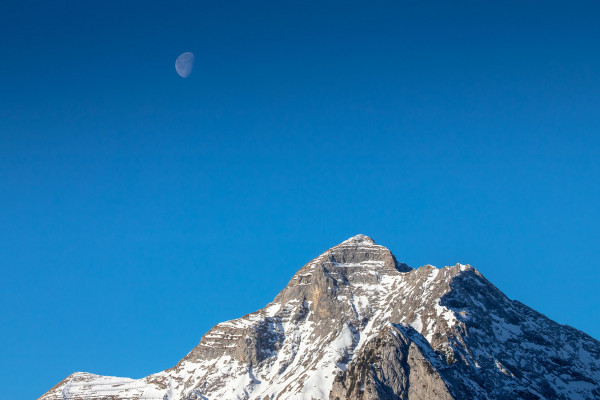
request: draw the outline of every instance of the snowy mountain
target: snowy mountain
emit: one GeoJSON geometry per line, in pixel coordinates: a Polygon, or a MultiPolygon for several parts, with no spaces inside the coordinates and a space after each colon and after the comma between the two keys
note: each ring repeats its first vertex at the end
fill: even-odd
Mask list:
{"type": "Polygon", "coordinates": [[[218,324],[203,336],[199,344],[174,367],[139,380],[101,376],[80,372],[72,374],[42,396],[43,400],[107,399],[209,400],[242,399],[410,399],[600,399],[600,342],[574,328],[559,324],[519,302],[509,299],[471,266],[459,264],[439,269],[428,265],[414,269],[398,262],[389,250],[363,235],[357,235],[325,252],[299,270],[284,289],[265,308],[238,319],[218,324]]]}

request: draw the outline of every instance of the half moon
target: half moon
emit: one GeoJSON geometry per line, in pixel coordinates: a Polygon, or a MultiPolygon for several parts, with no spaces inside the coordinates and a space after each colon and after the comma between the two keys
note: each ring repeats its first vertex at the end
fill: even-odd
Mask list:
{"type": "Polygon", "coordinates": [[[185,52],[177,57],[175,64],[175,68],[178,74],[183,78],[187,78],[191,74],[194,64],[194,54],[191,52],[185,52]]]}

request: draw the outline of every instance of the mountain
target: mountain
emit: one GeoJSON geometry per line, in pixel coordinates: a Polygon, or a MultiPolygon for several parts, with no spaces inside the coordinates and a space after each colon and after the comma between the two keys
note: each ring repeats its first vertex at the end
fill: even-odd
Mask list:
{"type": "Polygon", "coordinates": [[[397,261],[389,250],[363,235],[357,235],[330,249],[301,268],[272,302],[262,309],[238,319],[218,324],[202,337],[201,342],[173,368],[138,380],[94,375],[80,372],[72,374],[42,396],[40,400],[111,399],[204,400],[245,399],[270,400],[281,399],[406,399],[600,399],[600,342],[569,326],[559,324],[519,302],[509,299],[471,266],[459,264],[439,269],[429,265],[414,269],[397,261]]]}

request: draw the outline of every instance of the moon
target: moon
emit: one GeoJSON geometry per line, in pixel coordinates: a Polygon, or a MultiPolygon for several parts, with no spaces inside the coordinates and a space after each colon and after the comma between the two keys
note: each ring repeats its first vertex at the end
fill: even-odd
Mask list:
{"type": "Polygon", "coordinates": [[[183,78],[187,78],[191,73],[193,69],[194,63],[194,54],[191,52],[185,52],[178,56],[175,62],[175,68],[177,73],[183,78]]]}

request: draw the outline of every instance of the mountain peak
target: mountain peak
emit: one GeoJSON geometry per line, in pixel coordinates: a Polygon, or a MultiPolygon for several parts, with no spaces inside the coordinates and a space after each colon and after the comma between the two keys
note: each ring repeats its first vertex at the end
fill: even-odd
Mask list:
{"type": "Polygon", "coordinates": [[[571,327],[558,324],[520,303],[509,299],[473,268],[463,264],[439,269],[428,265],[414,269],[398,263],[390,251],[364,235],[356,235],[323,253],[300,269],[285,288],[265,308],[237,319],[218,324],[202,337],[200,343],[174,367],[138,380],[77,373],[68,377],[43,396],[39,400],[113,399],[118,400],[295,400],[436,399],[441,400],[464,399],[564,400],[575,399],[590,400],[600,398],[600,342],[571,327]]]}
{"type": "Polygon", "coordinates": [[[392,269],[402,272],[406,272],[413,269],[403,263],[399,263],[389,249],[384,246],[376,244],[372,238],[362,234],[358,234],[348,239],[328,250],[315,260],[319,260],[323,257],[336,264],[354,264],[367,263],[362,266],[371,265],[375,263],[381,262],[386,269],[392,269]]]}
{"type": "Polygon", "coordinates": [[[375,245],[375,243],[373,239],[363,234],[358,234],[341,243],[341,245],[347,244],[360,245],[375,245]]]}

